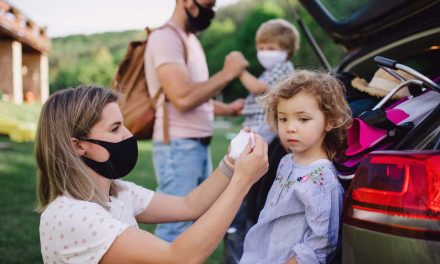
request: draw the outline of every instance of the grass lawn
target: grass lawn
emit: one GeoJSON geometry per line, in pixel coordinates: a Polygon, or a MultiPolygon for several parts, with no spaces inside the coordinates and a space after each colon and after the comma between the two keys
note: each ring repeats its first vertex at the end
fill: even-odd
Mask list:
{"type": "MultiPolygon", "coordinates": [[[[33,143],[17,143],[11,142],[6,136],[0,136],[0,252],[0,263],[42,263],[40,251],[38,228],[39,226],[39,215],[33,211],[35,204],[36,196],[35,191],[36,169],[36,164],[33,155],[33,143]],[[11,145],[9,149],[1,147],[6,143],[11,145]]],[[[141,141],[139,144],[139,159],[135,169],[126,179],[146,187],[154,190],[156,186],[151,158],[151,142],[141,141]]],[[[237,132],[238,129],[216,129],[211,149],[213,160],[213,166],[217,165],[226,152],[229,141],[223,136],[228,132],[237,132]]],[[[222,245],[220,245],[206,263],[224,263],[223,258],[222,245]]],[[[141,228],[151,231],[154,230],[154,225],[141,225],[141,228]]]]}

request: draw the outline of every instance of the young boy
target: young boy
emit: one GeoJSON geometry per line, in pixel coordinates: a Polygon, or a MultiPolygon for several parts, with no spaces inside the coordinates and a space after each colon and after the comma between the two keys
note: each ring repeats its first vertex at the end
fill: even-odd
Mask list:
{"type": "Polygon", "coordinates": [[[255,101],[255,97],[267,91],[272,88],[278,83],[293,73],[294,67],[290,60],[298,49],[300,40],[297,29],[290,23],[283,19],[272,19],[262,24],[259,28],[256,34],[256,39],[257,57],[260,63],[265,69],[265,70],[258,79],[245,70],[240,76],[240,81],[250,93],[247,97],[245,103],[242,113],[246,117],[242,127],[249,127],[254,131],[260,132],[269,143],[273,139],[274,134],[261,131],[262,127],[265,123],[264,118],[264,109],[255,101]]]}

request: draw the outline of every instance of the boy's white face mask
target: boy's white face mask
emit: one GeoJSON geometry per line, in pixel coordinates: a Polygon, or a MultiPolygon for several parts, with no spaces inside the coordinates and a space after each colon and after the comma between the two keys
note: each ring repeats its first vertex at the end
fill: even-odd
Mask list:
{"type": "Polygon", "coordinates": [[[288,52],[283,50],[262,50],[257,52],[257,57],[261,65],[267,70],[268,70],[281,63],[285,61],[287,61],[286,60],[288,56],[288,52]]]}

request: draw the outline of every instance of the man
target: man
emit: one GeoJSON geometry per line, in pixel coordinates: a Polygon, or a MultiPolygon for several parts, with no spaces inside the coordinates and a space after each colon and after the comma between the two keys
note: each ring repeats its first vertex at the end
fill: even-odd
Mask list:
{"type": "MultiPolygon", "coordinates": [[[[231,52],[225,59],[223,69],[209,78],[208,69],[204,52],[195,34],[205,29],[209,26],[214,15],[215,0],[177,0],[175,8],[171,18],[164,26],[154,31],[149,38],[145,58],[145,66],[150,94],[155,95],[161,87],[166,97],[162,96],[157,105],[156,117],[153,136],[153,161],[158,182],[158,191],[169,194],[184,196],[204,180],[211,173],[211,162],[209,150],[209,143],[211,138],[214,115],[234,115],[241,111],[244,102],[240,99],[230,104],[226,104],[212,100],[228,83],[239,76],[249,64],[240,52],[231,52]]],[[[158,225],[155,234],[167,241],[173,241],[177,236],[192,224],[188,222],[158,225]]],[[[168,208],[163,208],[165,213],[168,208]]]]}

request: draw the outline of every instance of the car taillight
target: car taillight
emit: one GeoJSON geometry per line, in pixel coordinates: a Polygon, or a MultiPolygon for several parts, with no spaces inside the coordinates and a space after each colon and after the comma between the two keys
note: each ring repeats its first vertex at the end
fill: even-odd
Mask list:
{"type": "Polygon", "coordinates": [[[410,151],[381,151],[371,153],[367,159],[362,162],[347,192],[344,203],[344,223],[372,230],[398,235],[429,239],[440,239],[440,151],[420,151],[416,152],[410,151]]]}

